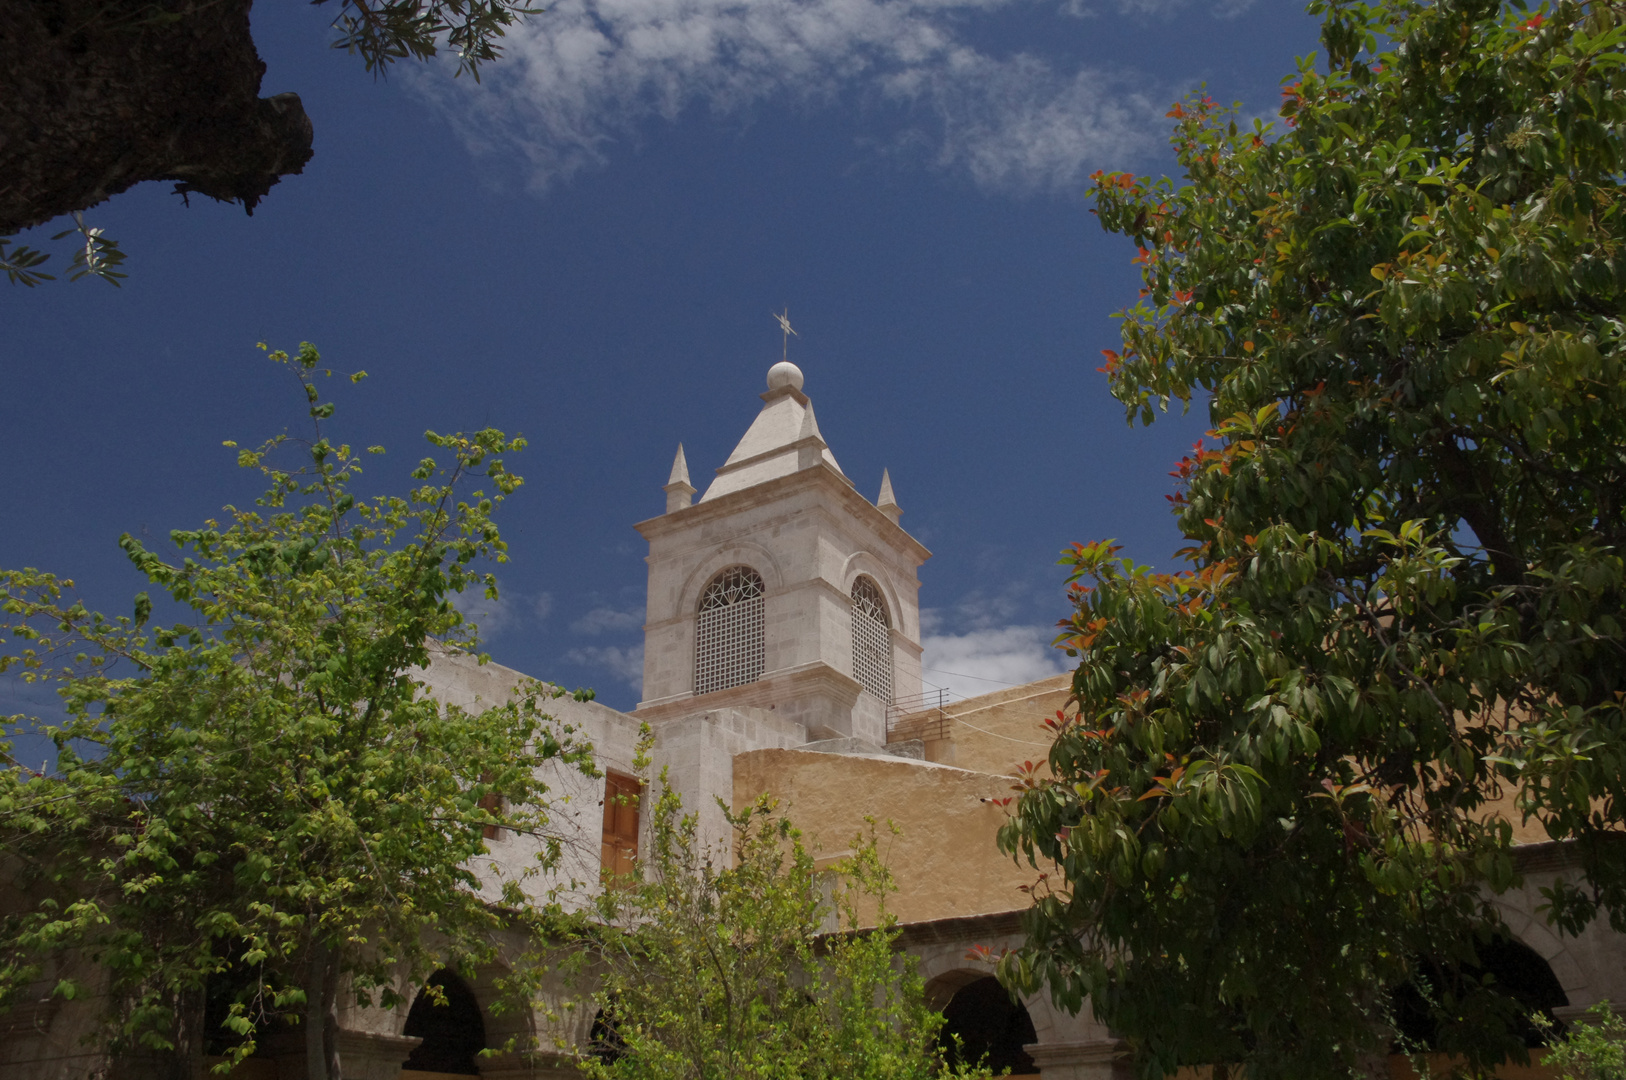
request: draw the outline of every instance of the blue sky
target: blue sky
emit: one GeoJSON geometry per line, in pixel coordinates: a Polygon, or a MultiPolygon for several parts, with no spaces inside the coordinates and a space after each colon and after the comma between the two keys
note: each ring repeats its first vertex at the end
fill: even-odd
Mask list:
{"type": "MultiPolygon", "coordinates": [[[[1047,643],[1065,608],[1056,552],[1071,541],[1117,536],[1138,559],[1167,566],[1179,540],[1167,511],[1168,470],[1206,424],[1198,415],[1130,429],[1095,368],[1117,338],[1111,314],[1135,299],[1130,246],[1099,231],[1083,193],[1095,168],[1166,172],[1167,105],[1205,81],[1212,96],[1269,115],[1295,57],[1315,49],[1316,24],[1296,4],[1265,0],[562,0],[515,35],[479,87],[442,66],[398,67],[382,82],[328,45],[333,8],[260,0],[253,26],[267,70],[261,93],[299,92],[316,127],[315,156],[302,175],[281,182],[254,213],[195,199],[189,209],[158,183],[121,195],[88,214],[128,251],[130,280],[0,288],[0,423],[11,464],[0,477],[0,566],[42,566],[76,579],[90,605],[122,613],[141,584],[114,544],[122,531],[160,539],[256,492],[221,441],[252,442],[300,422],[296,390],[253,346],[314,341],[337,370],[371,373],[359,388],[337,387],[336,437],[389,447],[368,481],[395,488],[420,455],[422,431],[497,426],[532,440],[513,464],[529,481],[502,512],[513,560],[501,573],[503,601],[483,617],[494,659],[628,708],[636,704],[646,550],[631,524],[662,511],[661,488],[680,440],[701,489],[748,425],[782,341],[770,312],[787,307],[800,336],[789,343],[834,454],[869,498],[889,467],[908,529],[935,553],[922,571],[929,681],[969,695],[1062,669],[1047,643]]],[[[0,714],[28,704],[17,689],[0,687],[0,714]]]]}

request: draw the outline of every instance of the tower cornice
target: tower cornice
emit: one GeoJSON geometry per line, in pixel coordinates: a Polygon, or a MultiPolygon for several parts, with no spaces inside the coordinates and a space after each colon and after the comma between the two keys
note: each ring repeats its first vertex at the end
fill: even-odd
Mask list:
{"type": "Polygon", "coordinates": [[[840,507],[865,524],[876,536],[919,564],[931,558],[931,552],[900,525],[856,490],[846,476],[836,469],[822,463],[768,481],[639,522],[634,527],[645,539],[650,541],[690,529],[708,522],[732,516],[743,510],[784,500],[809,489],[824,488],[834,495],[840,507]]]}

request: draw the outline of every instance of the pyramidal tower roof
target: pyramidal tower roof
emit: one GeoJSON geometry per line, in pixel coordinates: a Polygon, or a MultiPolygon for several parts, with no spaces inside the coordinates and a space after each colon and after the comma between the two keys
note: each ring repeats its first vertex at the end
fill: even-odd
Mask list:
{"type": "Polygon", "coordinates": [[[803,374],[794,364],[781,361],[768,370],[768,391],[761,395],[764,406],[703,495],[702,502],[751,487],[822,463],[847,480],[819,431],[811,400],[802,392],[803,374]]]}

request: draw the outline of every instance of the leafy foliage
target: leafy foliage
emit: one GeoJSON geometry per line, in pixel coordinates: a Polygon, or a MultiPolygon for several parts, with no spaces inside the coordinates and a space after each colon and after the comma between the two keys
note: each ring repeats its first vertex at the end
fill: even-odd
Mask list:
{"type": "Polygon", "coordinates": [[[1588,1010],[1588,1020],[1576,1020],[1563,1037],[1554,1041],[1542,1059],[1542,1064],[1553,1071],[1558,1080],[1626,1080],[1626,1025],[1605,1000],[1588,1010]]]}
{"type": "Polygon", "coordinates": [[[986,1072],[934,1063],[935,1038],[944,1018],[928,1009],[910,958],[896,952],[897,922],[885,909],[885,897],[895,886],[878,856],[874,834],[854,839],[853,854],[826,873],[818,872],[798,833],[766,797],[737,815],[723,808],[734,833],[731,866],[724,851],[708,851],[698,834],[696,815],[682,815],[679,797],[666,787],[664,773],[650,828],[652,849],[640,865],[641,877],[605,891],[578,938],[589,946],[580,956],[602,980],[592,1004],[601,1009],[599,1057],[584,1061],[584,1072],[598,1080],[672,1080],[716,1077],[743,1080],[920,1080],[930,1077],[986,1077],[986,1072]]]}
{"type": "MultiPolygon", "coordinates": [[[[1060,641],[1076,657],[1075,712],[1057,720],[1050,781],[1032,780],[1000,842],[1064,879],[1028,912],[1029,946],[1004,961],[1004,977],[1095,1013],[1131,1038],[1142,1076],[1159,1076],[1188,1061],[1244,1062],[1255,1077],[1335,1075],[1384,1050],[1387,994],[1428,962],[1469,971],[1484,943],[1502,932],[1488,897],[1515,884],[1514,823],[1574,844],[1587,878],[1548,889],[1548,917],[1572,933],[1601,913],[1626,930],[1626,860],[1621,859],[1626,641],[1621,624],[1626,495],[1626,371],[1622,367],[1625,5],[1563,2],[1535,13],[1491,0],[1319,0],[1327,68],[1304,59],[1283,92],[1282,132],[1195,95],[1170,110],[1184,183],[1099,173],[1094,196],[1102,227],[1135,241],[1145,287],[1103,369],[1133,421],[1206,395],[1214,429],[1180,465],[1174,504],[1192,568],[1166,575],[1119,557],[1111,543],[1080,544],[1068,553],[1075,610],[1060,641]]],[[[1475,1066],[1523,1055],[1514,1000],[1493,985],[1469,981],[1435,998],[1441,1045],[1475,1066]]]]}
{"type": "MultiPolygon", "coordinates": [[[[61,240],[76,233],[83,238],[83,244],[77,248],[70,263],[69,280],[76,281],[88,276],[97,277],[115,286],[128,275],[118,269],[126,257],[115,240],[106,236],[103,229],[86,225],[82,213],[74,212],[75,227],[52,235],[52,241],[61,240]]],[[[0,270],[4,271],[11,283],[32,287],[45,281],[54,280],[56,276],[39,269],[51,255],[14,242],[6,235],[0,235],[0,270]]]]}
{"type": "Polygon", "coordinates": [[[188,620],[149,627],[154,604],[141,593],[130,616],[104,617],[71,598],[72,582],[38,570],[0,571],[6,639],[0,670],[58,690],[68,718],[46,730],[58,749],[57,770],[46,776],[22,768],[0,743],[0,837],[12,889],[30,902],[0,920],[0,995],[56,970],[62,997],[97,988],[70,976],[91,961],[110,983],[114,1045],[200,1053],[202,1005],[211,984],[238,987],[226,1024],[238,1042],[226,1064],[251,1052],[268,1019],[304,1023],[311,1075],[338,1075],[332,1029],[341,977],[361,1000],[392,1007],[404,982],[420,982],[434,967],[491,956],[497,931],[533,906],[541,889],[482,862],[488,825],[538,838],[540,872],[558,857],[543,768],[593,771],[587,749],[542,711],[555,691],[533,682],[511,700],[477,712],[447,706],[426,695],[420,672],[436,648],[474,648],[475,635],[449,599],[467,586],[496,587],[479,563],[506,558],[492,512],[521,482],[503,458],[525,444],[494,430],[426,437],[445,460],[422,459],[407,495],[358,500],[348,487],[361,471],[357,453],[321,434],[334,406],[318,396],[319,354],[307,344],[296,357],[272,353],[298,377],[316,433],[309,443],[278,436],[238,461],[264,473],[269,488],[252,509],[227,508],[224,522],[171,534],[182,557],[169,562],[128,534],[119,541],[134,565],[188,620]],[[287,471],[271,463],[296,447],[305,464],[287,471]],[[490,488],[460,495],[470,480],[490,488]]]}
{"type": "MultiPolygon", "coordinates": [[[[545,9],[522,0],[339,0],[333,47],[360,56],[367,70],[381,76],[398,59],[430,60],[448,49],[456,58],[454,77],[467,73],[479,82],[481,66],[500,58],[500,39],[523,18],[543,13],[545,9]]],[[[90,5],[91,10],[71,16],[83,22],[79,35],[87,40],[106,39],[125,42],[126,50],[138,31],[160,29],[197,38],[200,13],[219,6],[215,0],[168,0],[164,3],[90,5]]],[[[51,236],[55,242],[77,234],[84,242],[74,248],[65,272],[70,282],[93,276],[116,286],[128,275],[119,268],[126,256],[115,239],[107,236],[102,228],[86,226],[82,213],[75,211],[74,227],[51,236]]],[[[57,278],[41,267],[55,254],[15,242],[10,231],[0,233],[0,268],[10,283],[32,287],[57,278]]],[[[196,65],[218,65],[223,58],[207,50],[196,55],[196,65]]],[[[308,128],[304,158],[282,170],[297,172],[309,154],[308,128]]],[[[181,193],[206,189],[183,182],[175,189],[181,193]]],[[[250,214],[258,196],[244,199],[250,214]]],[[[262,64],[252,78],[257,87],[262,64]]],[[[332,0],[310,0],[317,7],[332,0]]],[[[133,90],[115,85],[112,92],[133,90]]],[[[92,202],[108,197],[104,190],[92,202]]]]}
{"type": "Polygon", "coordinates": [[[541,13],[544,9],[519,0],[342,0],[340,13],[334,23],[340,34],[334,46],[362,56],[368,71],[381,72],[398,58],[425,60],[437,55],[442,42],[457,55],[456,76],[466,72],[479,81],[479,65],[497,59],[500,49],[497,39],[505,35],[508,28],[526,16],[541,13]]]}

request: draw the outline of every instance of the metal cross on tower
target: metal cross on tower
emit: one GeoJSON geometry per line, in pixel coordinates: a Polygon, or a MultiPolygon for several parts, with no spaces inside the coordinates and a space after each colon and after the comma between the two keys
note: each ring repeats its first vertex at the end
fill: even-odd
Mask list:
{"type": "Polygon", "coordinates": [[[788,336],[799,336],[792,327],[788,319],[788,305],[783,313],[771,313],[780,324],[784,337],[784,343],[782,351],[782,360],[788,361],[788,336]]]}

